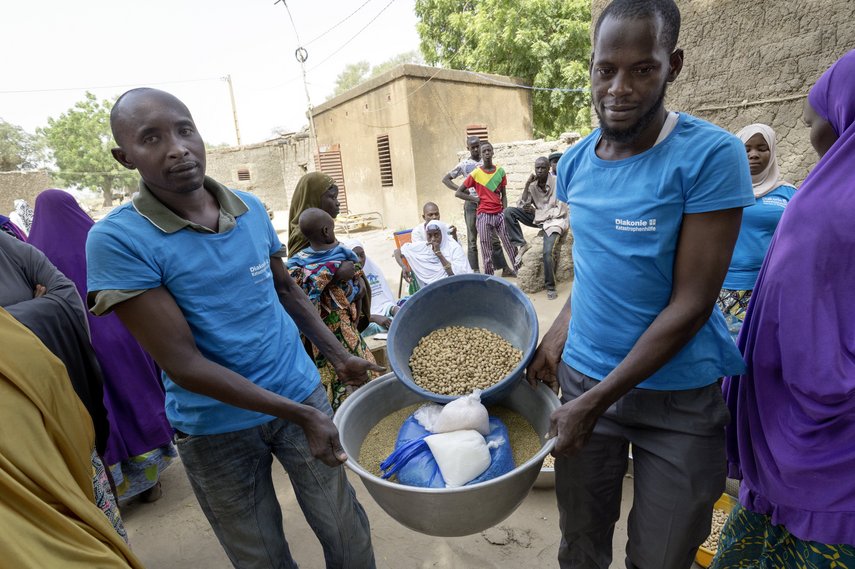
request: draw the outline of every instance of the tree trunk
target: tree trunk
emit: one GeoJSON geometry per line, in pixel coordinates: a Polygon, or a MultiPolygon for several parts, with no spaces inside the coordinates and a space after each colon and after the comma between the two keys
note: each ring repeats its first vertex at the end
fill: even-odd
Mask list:
{"type": "Polygon", "coordinates": [[[112,196],[112,192],[113,184],[111,179],[105,180],[105,184],[102,190],[103,192],[103,200],[102,207],[112,208],[113,204],[112,196]]]}

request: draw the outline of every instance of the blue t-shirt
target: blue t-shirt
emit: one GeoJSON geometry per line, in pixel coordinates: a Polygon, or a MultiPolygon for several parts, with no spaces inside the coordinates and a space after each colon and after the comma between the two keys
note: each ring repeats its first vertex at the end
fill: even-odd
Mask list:
{"type": "MultiPolygon", "coordinates": [[[[319,384],[319,375],[300,340],[298,329],[278,300],[270,267],[270,257],[281,249],[280,241],[261,202],[249,193],[235,192],[250,210],[236,217],[236,227],[224,233],[204,233],[185,228],[173,233],[164,232],[136,211],[132,203],[118,207],[91,229],[87,241],[88,290],[144,290],[166,286],[186,318],[198,348],[205,357],[241,375],[261,387],[297,402],[305,400],[319,384]]],[[[194,435],[226,433],[256,426],[273,420],[271,416],[235,407],[180,387],[164,373],[167,417],[175,429],[194,435]]]]}
{"type": "MultiPolygon", "coordinates": [[[[564,153],[558,165],[557,197],[569,205],[572,231],[575,277],[572,293],[572,313],[562,359],[570,366],[594,379],[602,379],[617,366],[668,303],[672,292],[675,256],[683,215],[749,206],[754,202],[746,154],[740,139],[709,123],[682,113],[674,129],[663,141],[643,153],[625,159],[606,162],[594,153],[601,132],[597,130],[564,153]]],[[[664,366],[637,386],[646,389],[681,390],[702,387],[725,375],[740,373],[745,368],[740,354],[729,335],[721,312],[710,304],[711,317],[691,341],[664,366]]]]}
{"type": "Polygon", "coordinates": [[[733,290],[753,290],[759,272],[775,230],[787,204],[796,192],[794,187],[787,185],[781,185],[762,197],[756,199],[756,204],[744,210],[740,232],[733,254],[730,266],[722,288],[733,290]]]}

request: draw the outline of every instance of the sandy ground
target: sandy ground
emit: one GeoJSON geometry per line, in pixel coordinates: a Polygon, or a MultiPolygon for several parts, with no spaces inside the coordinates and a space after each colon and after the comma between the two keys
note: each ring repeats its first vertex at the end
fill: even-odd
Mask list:
{"type": "MultiPolygon", "coordinates": [[[[556,558],[559,540],[558,517],[554,494],[551,489],[533,489],[521,506],[506,521],[483,533],[461,538],[438,538],[417,533],[402,526],[377,506],[355,474],[349,473],[351,481],[370,519],[378,569],[456,569],[530,567],[557,567],[556,558]]],[[[147,568],[202,567],[208,569],[227,569],[231,566],[196,501],[179,459],[162,476],[163,498],[154,504],[131,502],[122,511],[133,549],[147,568]]],[[[293,555],[302,569],[322,569],[324,565],[321,547],[302,515],[286,474],[279,464],[274,464],[274,479],[283,512],[285,529],[293,555]]],[[[393,291],[397,292],[400,272],[392,256],[394,245],[390,230],[373,229],[350,234],[362,241],[368,255],[380,265],[393,291]]],[[[529,295],[538,313],[542,336],[569,295],[570,283],[558,283],[559,299],[549,301],[545,292],[529,295]]],[[[624,482],[622,515],[615,534],[613,567],[623,567],[623,553],[626,537],[626,517],[632,497],[632,479],[627,477],[624,482]]],[[[279,211],[273,222],[283,239],[287,217],[279,211]]]]}

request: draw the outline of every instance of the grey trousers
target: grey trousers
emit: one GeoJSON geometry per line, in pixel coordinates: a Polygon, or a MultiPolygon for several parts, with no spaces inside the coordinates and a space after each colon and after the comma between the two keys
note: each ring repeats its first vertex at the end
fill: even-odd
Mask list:
{"type": "MultiPolygon", "coordinates": [[[[660,391],[634,389],[609,408],[599,420],[590,440],[578,455],[556,458],[556,490],[562,536],[558,558],[561,569],[608,569],[612,559],[612,542],[615,525],[620,515],[622,481],[627,468],[628,448],[632,443],[634,479],[634,498],[628,521],[626,569],[689,569],[696,551],[710,533],[713,504],[724,491],[726,470],[724,427],[730,418],[718,382],[702,388],[682,391],[660,391]]],[[[599,383],[562,363],[558,369],[563,402],[574,399],[599,383]]]]}

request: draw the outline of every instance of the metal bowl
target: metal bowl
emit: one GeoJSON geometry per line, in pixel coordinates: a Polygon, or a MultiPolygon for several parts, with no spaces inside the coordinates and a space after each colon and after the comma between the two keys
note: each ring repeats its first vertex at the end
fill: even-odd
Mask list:
{"type": "Polygon", "coordinates": [[[530,300],[520,289],[501,278],[480,274],[452,275],[420,290],[405,303],[396,315],[390,328],[387,341],[388,360],[393,371],[409,389],[432,401],[445,404],[457,397],[428,392],[416,384],[412,377],[409,360],[420,339],[439,328],[454,326],[481,327],[498,334],[523,353],[522,360],[510,373],[482,392],[482,402],[489,405],[504,399],[515,386],[533,357],[538,338],[538,322],[536,312],[530,300]]]}
{"type": "MultiPolygon", "coordinates": [[[[420,533],[445,537],[457,537],[478,533],[499,523],[510,515],[522,502],[534,484],[546,455],[551,451],[554,441],[550,439],[533,457],[507,474],[482,483],[456,488],[435,489],[406,486],[384,480],[370,473],[357,462],[363,441],[369,432],[382,418],[410,405],[429,401],[405,386],[395,375],[390,373],[370,382],[353,393],[337,411],[334,421],[339,430],[343,448],[349,456],[347,466],[359,476],[372,497],[384,511],[401,524],[420,533]]],[[[550,413],[560,405],[559,399],[542,383],[536,390],[521,382],[516,382],[509,396],[500,403],[527,419],[542,439],[548,433],[550,413]]]]}

